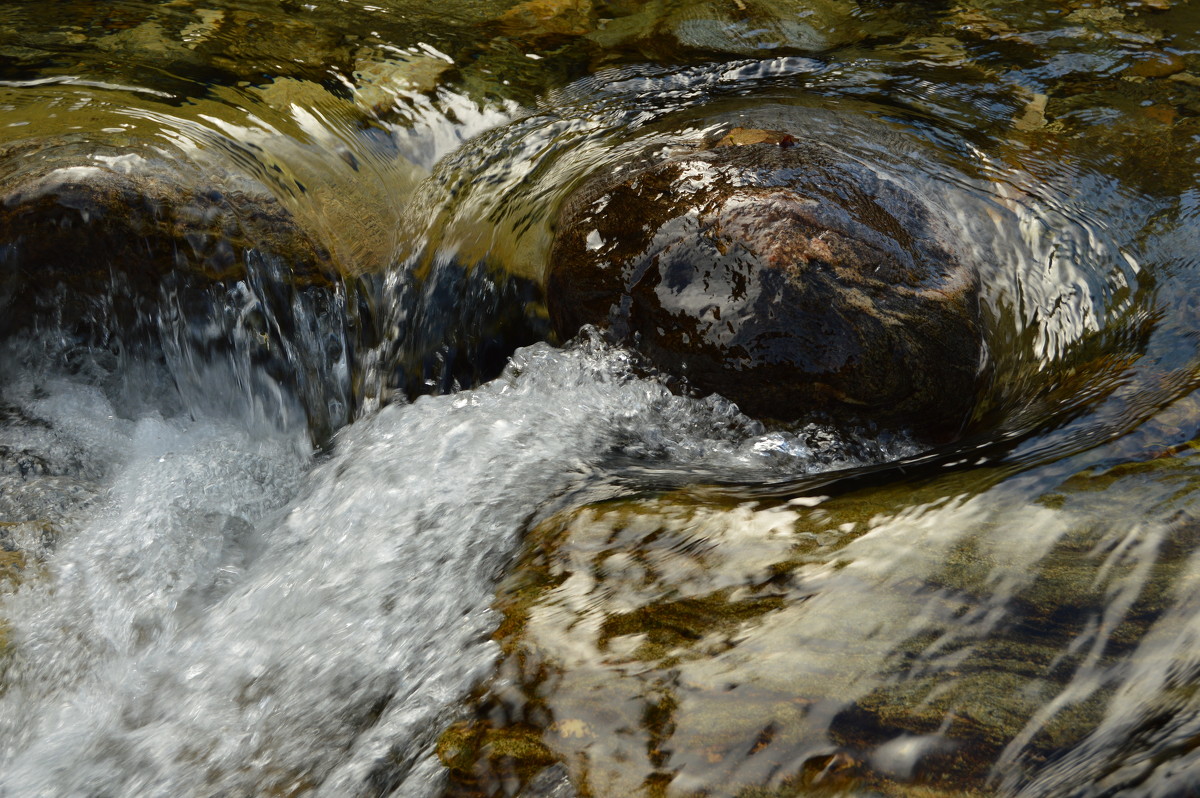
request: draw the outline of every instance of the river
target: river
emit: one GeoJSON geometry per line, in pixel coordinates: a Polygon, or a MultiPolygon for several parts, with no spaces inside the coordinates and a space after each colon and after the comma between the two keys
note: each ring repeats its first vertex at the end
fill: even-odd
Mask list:
{"type": "Polygon", "coordinates": [[[1186,0],[1000,2],[467,0],[446,8],[400,0],[7,0],[0,16],[0,796],[972,796],[1185,796],[1200,791],[1200,464],[1193,462],[1200,428],[1200,12],[1186,0]],[[552,341],[541,294],[557,206],[590,174],[634,153],[714,136],[735,127],[783,130],[818,141],[921,195],[954,231],[957,254],[979,274],[989,376],[963,438],[931,448],[899,429],[761,424],[719,396],[692,396],[595,331],[552,341]]]}

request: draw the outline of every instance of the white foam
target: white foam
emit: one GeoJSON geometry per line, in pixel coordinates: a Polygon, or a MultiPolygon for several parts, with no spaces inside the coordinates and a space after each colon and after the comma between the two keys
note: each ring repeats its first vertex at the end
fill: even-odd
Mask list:
{"type": "Polygon", "coordinates": [[[625,354],[595,344],[567,352],[540,345],[523,351],[506,376],[476,390],[389,407],[341,432],[333,455],[315,465],[303,435],[227,418],[164,417],[152,411],[127,420],[88,379],[25,392],[29,405],[49,420],[49,435],[73,439],[78,459],[103,458],[110,465],[92,475],[93,504],[78,508],[45,574],[6,599],[2,612],[12,625],[8,689],[0,701],[0,791],[9,796],[98,793],[117,795],[257,794],[304,784],[330,795],[352,794],[372,772],[398,787],[412,766],[428,786],[432,743],[457,698],[488,672],[494,660],[489,605],[496,578],[515,549],[521,530],[541,506],[587,475],[601,457],[633,440],[649,442],[654,457],[677,463],[769,464],[786,446],[718,400],[702,402],[674,396],[656,382],[631,376],[625,354]]]}

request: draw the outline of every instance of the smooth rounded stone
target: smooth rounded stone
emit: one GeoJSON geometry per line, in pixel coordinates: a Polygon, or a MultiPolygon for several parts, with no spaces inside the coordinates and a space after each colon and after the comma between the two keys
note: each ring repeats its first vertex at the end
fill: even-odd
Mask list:
{"type": "MultiPolygon", "coordinates": [[[[327,279],[332,270],[328,253],[299,227],[292,215],[261,186],[248,179],[219,175],[178,162],[157,161],[136,151],[82,142],[71,144],[50,142],[20,142],[0,150],[0,233],[8,309],[1,324],[5,333],[27,322],[29,314],[49,310],[48,301],[67,323],[94,320],[99,309],[89,305],[102,293],[119,303],[120,293],[131,298],[156,298],[163,280],[169,275],[198,277],[204,284],[244,276],[248,251],[285,259],[299,284],[327,279]],[[50,286],[70,289],[51,299],[46,294],[50,286]],[[113,292],[113,286],[125,282],[129,291],[113,292]]],[[[114,306],[107,309],[122,321],[122,314],[139,309],[114,306]]]]}
{"type": "Polygon", "coordinates": [[[1129,68],[1129,72],[1134,76],[1153,78],[1167,77],[1185,71],[1187,67],[1186,61],[1177,54],[1162,50],[1147,49],[1138,55],[1129,68]]]}
{"type": "Polygon", "coordinates": [[[742,0],[743,2],[702,2],[689,4],[671,14],[667,21],[668,29],[681,46],[691,49],[732,53],[747,56],[760,55],[774,50],[795,51],[822,51],[853,41],[861,36],[853,22],[853,13],[849,5],[836,0],[766,3],[742,0]]]}
{"type": "Polygon", "coordinates": [[[976,274],[957,257],[948,225],[909,188],[827,145],[772,131],[736,129],[712,146],[651,151],[594,175],[576,189],[560,210],[547,278],[547,300],[554,330],[564,340],[589,323],[607,329],[612,338],[638,349],[654,366],[686,379],[695,390],[724,394],[749,415],[786,422],[815,419],[906,428],[931,441],[949,440],[959,435],[971,416],[985,359],[976,274]]]}
{"type": "Polygon", "coordinates": [[[541,39],[580,36],[591,31],[595,23],[595,10],[592,0],[526,0],[503,12],[496,23],[503,33],[514,36],[541,39]]]}

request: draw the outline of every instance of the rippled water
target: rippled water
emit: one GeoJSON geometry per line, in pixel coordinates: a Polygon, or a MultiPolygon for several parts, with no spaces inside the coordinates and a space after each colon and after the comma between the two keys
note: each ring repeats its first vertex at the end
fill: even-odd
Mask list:
{"type": "Polygon", "coordinates": [[[1082,3],[600,2],[335,2],[71,2],[0,7],[0,609],[0,795],[1186,795],[1197,789],[1197,469],[1197,130],[1200,20],[1187,2],[1082,3]],[[633,355],[586,331],[576,342],[549,341],[541,290],[558,205],[590,174],[646,148],[681,148],[736,127],[781,129],[819,141],[923,197],[955,233],[958,256],[980,275],[990,381],[962,440],[926,451],[900,431],[764,426],[719,397],[680,396],[633,355]]]}

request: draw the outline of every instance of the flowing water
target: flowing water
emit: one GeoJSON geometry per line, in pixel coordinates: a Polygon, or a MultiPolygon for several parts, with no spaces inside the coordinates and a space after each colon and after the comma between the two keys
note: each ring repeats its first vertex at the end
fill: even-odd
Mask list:
{"type": "Polygon", "coordinates": [[[465,795],[1188,795],[1200,790],[1200,464],[1200,344],[1200,16],[1186,0],[961,2],[470,0],[447,7],[395,0],[8,1],[0,10],[0,796],[465,795]],[[591,330],[568,342],[548,340],[541,291],[557,205],[588,175],[634,153],[710,139],[734,127],[778,129],[822,141],[920,195],[955,230],[958,255],[981,275],[990,379],[962,441],[924,449],[900,431],[764,426],[718,396],[694,397],[591,330]]]}

